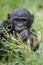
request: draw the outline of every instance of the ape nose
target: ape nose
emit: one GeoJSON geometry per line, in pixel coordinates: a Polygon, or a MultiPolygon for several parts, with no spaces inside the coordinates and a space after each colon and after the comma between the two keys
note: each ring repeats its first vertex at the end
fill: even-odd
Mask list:
{"type": "Polygon", "coordinates": [[[23,24],[19,23],[18,26],[19,27],[23,27],[23,24]]]}

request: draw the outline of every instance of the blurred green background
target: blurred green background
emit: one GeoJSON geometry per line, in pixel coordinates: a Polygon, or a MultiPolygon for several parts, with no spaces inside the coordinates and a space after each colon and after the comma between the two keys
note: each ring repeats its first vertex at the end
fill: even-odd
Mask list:
{"type": "Polygon", "coordinates": [[[33,15],[34,13],[34,21],[33,28],[35,28],[37,30],[41,31],[42,39],[43,37],[43,0],[0,0],[0,23],[4,20],[8,19],[7,18],[7,14],[12,12],[12,10],[14,10],[16,8],[25,8],[29,10],[33,15]]]}

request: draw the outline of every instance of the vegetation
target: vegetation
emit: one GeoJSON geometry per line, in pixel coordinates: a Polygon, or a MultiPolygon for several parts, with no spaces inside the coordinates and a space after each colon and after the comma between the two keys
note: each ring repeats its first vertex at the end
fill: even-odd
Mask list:
{"type": "Polygon", "coordinates": [[[6,35],[8,39],[7,40],[3,39],[1,40],[0,38],[0,41],[2,41],[4,45],[2,49],[0,49],[0,50],[4,51],[3,50],[7,52],[6,54],[3,54],[3,56],[0,52],[0,57],[2,55],[3,57],[1,61],[0,59],[0,65],[43,65],[43,0],[0,0],[0,24],[3,20],[7,19],[7,14],[10,13],[12,13],[10,12],[16,8],[20,7],[28,9],[30,12],[34,14],[34,23],[32,27],[32,28],[36,29],[37,33],[38,36],[39,34],[39,38],[40,40],[40,36],[41,34],[41,39],[39,45],[40,43],[40,47],[39,50],[35,51],[37,52],[30,51],[29,45],[26,46],[23,42],[19,37],[18,35],[18,39],[19,38],[18,40],[15,36],[10,35],[9,37],[9,35],[6,31],[5,35],[6,35]],[[8,61],[4,61],[6,60],[8,59],[8,61]],[[38,34],[38,32],[39,32],[39,33],[38,34]],[[7,59],[6,58],[7,56],[7,59]]]}

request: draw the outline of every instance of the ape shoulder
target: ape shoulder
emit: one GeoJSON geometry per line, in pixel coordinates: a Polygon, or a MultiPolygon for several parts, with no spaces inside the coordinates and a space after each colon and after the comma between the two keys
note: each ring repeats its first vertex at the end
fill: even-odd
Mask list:
{"type": "Polygon", "coordinates": [[[8,21],[7,20],[3,21],[0,25],[0,38],[4,37],[5,39],[5,35],[4,34],[6,29],[8,25],[8,21]]]}

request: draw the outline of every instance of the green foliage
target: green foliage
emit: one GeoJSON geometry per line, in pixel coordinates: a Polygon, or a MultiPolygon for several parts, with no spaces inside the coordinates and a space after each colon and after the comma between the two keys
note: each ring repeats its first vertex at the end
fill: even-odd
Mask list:
{"type": "Polygon", "coordinates": [[[18,36],[17,38],[13,33],[13,37],[11,33],[10,36],[4,28],[3,28],[5,32],[6,33],[4,33],[7,38],[7,40],[3,38],[1,39],[0,40],[3,44],[3,46],[0,50],[1,51],[2,51],[0,54],[0,56],[3,56],[1,60],[0,59],[0,64],[3,65],[3,64],[8,65],[6,64],[11,65],[37,65],[41,64],[42,65],[43,63],[41,60],[43,59],[42,56],[43,58],[43,49],[42,48],[43,44],[41,42],[40,49],[35,52],[31,51],[28,43],[26,44],[28,45],[24,44],[24,43],[21,39],[17,33],[17,37],[18,36]],[[7,57],[7,61],[6,59],[7,57]],[[41,47],[41,45],[42,45],[42,46],[41,47]],[[2,54],[2,52],[3,52],[3,53],[2,54]]]}
{"type": "Polygon", "coordinates": [[[41,46],[40,49],[35,52],[31,51],[28,44],[27,45],[23,43],[23,42],[17,33],[18,38],[17,39],[15,35],[13,35],[13,36],[8,34],[5,29],[5,35],[7,38],[7,40],[3,38],[0,40],[2,43],[3,41],[3,46],[4,44],[3,48],[0,49],[0,51],[5,52],[3,51],[7,52],[3,54],[1,52],[2,57],[3,55],[1,62],[0,60],[0,64],[4,62],[5,65],[7,63],[9,65],[37,65],[41,64],[42,65],[43,63],[41,60],[42,60],[43,54],[43,50],[41,46]],[[8,57],[7,62],[6,61],[6,57],[8,57]]]}

